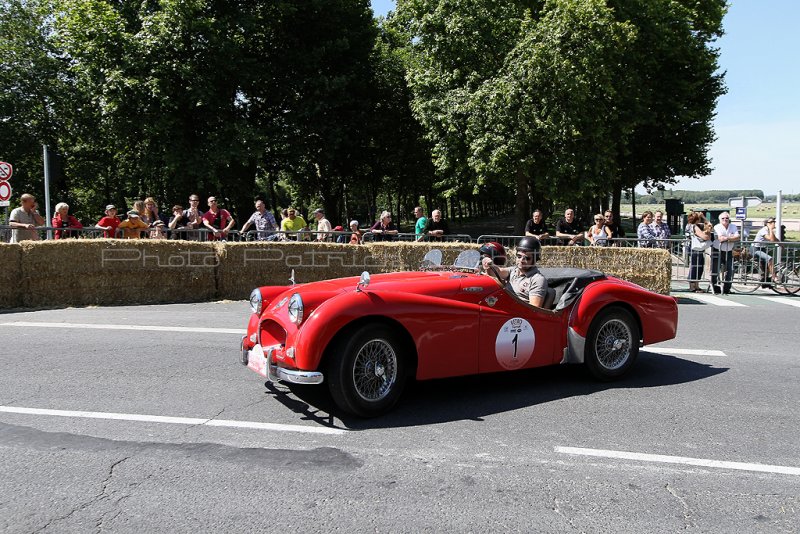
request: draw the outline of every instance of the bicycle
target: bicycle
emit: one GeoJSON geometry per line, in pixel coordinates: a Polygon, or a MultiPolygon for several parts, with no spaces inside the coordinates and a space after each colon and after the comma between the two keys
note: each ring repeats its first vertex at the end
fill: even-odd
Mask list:
{"type": "Polygon", "coordinates": [[[752,293],[760,287],[766,286],[776,293],[790,295],[800,293],[800,267],[793,262],[779,262],[774,264],[775,281],[768,280],[769,273],[765,269],[761,261],[746,249],[734,249],[732,289],[738,293],[745,294],[752,293]]]}

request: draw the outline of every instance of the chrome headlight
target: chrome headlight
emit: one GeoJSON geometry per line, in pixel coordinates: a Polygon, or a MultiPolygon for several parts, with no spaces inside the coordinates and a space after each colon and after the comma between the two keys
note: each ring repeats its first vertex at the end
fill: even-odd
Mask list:
{"type": "Polygon", "coordinates": [[[291,297],[289,301],[288,308],[288,314],[290,319],[294,324],[298,325],[302,322],[304,309],[302,298],[299,294],[295,293],[291,297]]]}
{"type": "Polygon", "coordinates": [[[251,292],[249,300],[251,308],[255,314],[260,314],[262,310],[262,296],[260,290],[257,288],[251,292]]]}

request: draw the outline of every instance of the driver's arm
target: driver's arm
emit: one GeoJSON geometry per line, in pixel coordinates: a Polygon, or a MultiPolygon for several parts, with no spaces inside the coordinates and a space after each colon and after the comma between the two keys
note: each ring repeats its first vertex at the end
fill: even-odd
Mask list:
{"type": "Polygon", "coordinates": [[[529,298],[529,300],[530,304],[536,307],[543,307],[544,302],[544,298],[543,297],[531,294],[529,298]]]}

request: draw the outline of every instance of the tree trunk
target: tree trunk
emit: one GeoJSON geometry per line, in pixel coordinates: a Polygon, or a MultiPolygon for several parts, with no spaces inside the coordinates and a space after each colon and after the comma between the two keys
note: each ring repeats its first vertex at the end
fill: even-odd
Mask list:
{"type": "Polygon", "coordinates": [[[528,216],[528,176],[519,168],[516,174],[516,194],[514,216],[514,229],[515,235],[523,235],[528,216]]]}

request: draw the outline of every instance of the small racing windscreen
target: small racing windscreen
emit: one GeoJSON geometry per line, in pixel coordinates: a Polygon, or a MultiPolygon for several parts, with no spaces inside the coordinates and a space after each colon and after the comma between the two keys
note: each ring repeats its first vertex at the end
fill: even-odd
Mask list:
{"type": "Polygon", "coordinates": [[[453,265],[454,268],[471,269],[478,269],[480,262],[480,254],[478,250],[470,249],[472,250],[466,250],[461,252],[456,259],[453,265]]]}
{"type": "Polygon", "coordinates": [[[442,251],[438,249],[433,249],[426,253],[421,263],[421,269],[427,269],[437,267],[441,265],[442,259],[442,251]]]}

